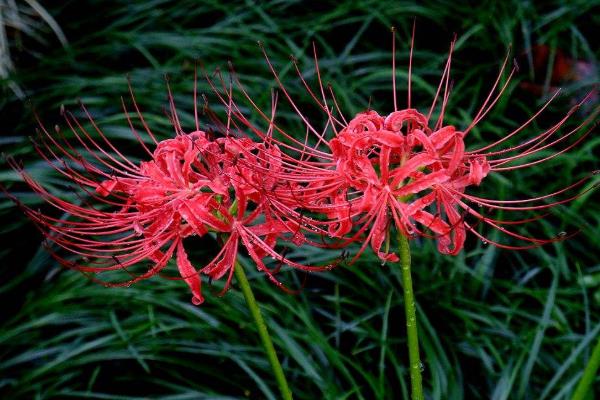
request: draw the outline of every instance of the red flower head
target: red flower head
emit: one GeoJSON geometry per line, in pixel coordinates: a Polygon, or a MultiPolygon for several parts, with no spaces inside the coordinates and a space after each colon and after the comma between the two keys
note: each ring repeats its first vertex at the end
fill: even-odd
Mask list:
{"type": "Polygon", "coordinates": [[[463,248],[468,231],[485,242],[511,249],[524,249],[563,239],[565,235],[544,239],[525,236],[508,227],[534,221],[546,215],[514,220],[499,220],[486,216],[480,209],[526,212],[544,210],[575,199],[579,194],[552,201],[552,197],[563,194],[583,184],[589,177],[581,180],[555,193],[523,200],[497,200],[478,197],[467,193],[470,187],[479,186],[490,173],[519,169],[543,162],[564,153],[586,138],[593,126],[586,130],[572,143],[548,155],[548,151],[578,133],[596,117],[597,109],[576,127],[565,133],[560,130],[583,102],[575,106],[561,119],[548,129],[518,144],[499,150],[492,150],[523,131],[546,109],[557,93],[527,121],[495,142],[475,150],[466,150],[465,138],[500,99],[517,68],[512,69],[504,84],[499,84],[507,65],[508,55],[487,97],[469,125],[462,130],[443,123],[449,96],[451,58],[455,42],[453,40],[442,77],[432,103],[426,112],[411,107],[412,43],[409,67],[407,108],[401,110],[397,105],[394,60],[393,65],[393,112],[385,116],[371,109],[359,113],[349,120],[341,112],[331,85],[326,88],[322,83],[315,49],[314,58],[318,89],[314,91],[304,79],[296,60],[291,59],[308,94],[325,116],[325,126],[320,129],[302,111],[285,87],[263,48],[266,61],[286,101],[306,127],[306,136],[303,142],[274,123],[277,96],[275,96],[270,117],[258,108],[232,71],[233,78],[243,96],[269,125],[267,132],[248,120],[233,99],[231,88],[221,87],[211,82],[214,90],[231,115],[246,129],[281,146],[290,155],[282,156],[286,164],[285,174],[279,171],[273,177],[294,183],[294,188],[270,192],[271,196],[279,200],[295,201],[314,218],[295,212],[285,214],[285,218],[298,221],[309,230],[342,239],[342,246],[349,242],[358,241],[363,243],[355,259],[370,245],[382,261],[397,261],[397,255],[389,250],[390,229],[392,225],[403,235],[435,238],[440,253],[456,255],[463,248]],[[474,228],[481,221],[509,236],[525,242],[521,245],[508,245],[492,241],[474,228]],[[432,116],[437,107],[440,113],[435,121],[432,116]],[[527,157],[528,162],[512,164],[527,157]],[[333,132],[333,137],[329,139],[327,132],[333,132]]]}
{"type": "Polygon", "coordinates": [[[197,116],[195,132],[185,133],[181,128],[170,91],[171,118],[176,134],[175,138],[158,141],[148,127],[132,94],[133,103],[140,120],[150,138],[156,143],[154,152],[147,147],[130,121],[131,129],[150,160],[137,163],[125,157],[95,124],[86,108],[81,107],[100,139],[95,139],[70,112],[64,116],[75,139],[69,140],[53,135],[42,126],[43,136],[36,149],[48,164],[82,189],[86,196],[78,202],[64,200],[54,195],[11,161],[13,167],[19,171],[27,184],[57,210],[68,215],[59,218],[22,206],[25,212],[37,225],[48,240],[63,249],[80,257],[79,261],[69,260],[53,250],[52,255],[65,266],[90,274],[119,270],[126,271],[131,277],[123,282],[100,282],[108,286],[125,286],[160,273],[174,256],[181,277],[190,287],[195,305],[203,302],[200,273],[216,280],[228,276],[223,292],[229,288],[240,244],[245,248],[257,267],[279,286],[285,289],[275,276],[277,270],[269,269],[262,260],[268,256],[282,264],[308,271],[331,268],[306,266],[295,262],[278,253],[274,248],[278,239],[298,241],[300,226],[276,216],[264,192],[275,189],[279,182],[261,171],[276,171],[281,168],[281,153],[276,145],[258,142],[230,135],[212,140],[200,129],[197,116]],[[183,239],[193,236],[201,237],[210,233],[215,235],[223,245],[215,258],[202,268],[196,269],[189,260],[183,239]],[[143,262],[149,263],[145,272],[137,274],[129,269],[143,262]]]}

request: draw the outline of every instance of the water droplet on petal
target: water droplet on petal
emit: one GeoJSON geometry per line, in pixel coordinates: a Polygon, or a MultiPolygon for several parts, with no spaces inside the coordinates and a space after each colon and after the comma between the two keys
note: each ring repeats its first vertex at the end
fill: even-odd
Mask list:
{"type": "Polygon", "coordinates": [[[292,244],[293,242],[296,246],[300,246],[304,244],[305,240],[304,235],[303,235],[300,233],[296,233],[292,238],[292,244]]]}

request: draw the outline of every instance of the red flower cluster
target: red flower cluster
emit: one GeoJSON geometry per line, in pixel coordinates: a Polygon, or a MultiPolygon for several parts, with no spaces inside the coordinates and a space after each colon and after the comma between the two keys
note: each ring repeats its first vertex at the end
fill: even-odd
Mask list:
{"type": "MultiPolygon", "coordinates": [[[[223,293],[229,288],[240,244],[244,246],[249,256],[260,270],[282,289],[287,290],[274,276],[282,264],[307,271],[330,269],[330,265],[320,267],[303,265],[288,259],[274,249],[279,238],[301,244],[303,236],[298,225],[280,218],[265,195],[281,184],[273,176],[283,169],[282,154],[276,145],[230,136],[210,140],[201,129],[188,134],[182,132],[173,107],[173,119],[177,133],[177,137],[158,142],[148,129],[148,134],[156,143],[156,149],[151,153],[131,124],[134,133],[151,159],[137,164],[123,155],[101,132],[90,117],[89,121],[103,140],[99,143],[70,112],[66,114],[66,120],[82,150],[69,140],[59,141],[43,127],[42,146],[35,146],[39,153],[50,165],[80,187],[95,202],[84,206],[55,197],[13,162],[11,166],[20,172],[26,183],[56,209],[68,214],[68,218],[56,218],[21,205],[26,213],[37,225],[45,236],[61,248],[81,257],[80,261],[69,260],[52,251],[52,255],[65,266],[90,274],[123,269],[131,274],[131,279],[118,283],[100,282],[108,286],[125,286],[160,273],[174,256],[181,277],[190,287],[195,305],[203,302],[200,273],[216,280],[227,276],[223,293]],[[202,268],[196,269],[189,260],[183,240],[191,236],[202,237],[210,232],[215,233],[222,246],[215,258],[202,268]],[[146,272],[136,275],[127,269],[144,261],[151,261],[146,272]],[[280,262],[276,269],[269,269],[262,260],[267,256],[280,262]]],[[[286,205],[289,210],[297,207],[295,203],[286,205]]],[[[140,120],[147,126],[140,113],[140,120]]]]}
{"type": "MultiPolygon", "coordinates": [[[[233,80],[244,98],[268,123],[267,133],[245,117],[233,97],[231,88],[207,78],[222,103],[242,128],[283,147],[295,157],[289,159],[286,172],[277,178],[298,183],[293,190],[277,191],[268,194],[274,198],[284,199],[290,194],[305,211],[324,218],[307,218],[306,214],[290,213],[285,217],[313,230],[343,240],[341,246],[355,241],[362,244],[354,260],[370,245],[382,261],[397,261],[397,254],[389,251],[391,226],[405,236],[435,238],[440,253],[457,255],[464,246],[468,231],[486,243],[509,249],[526,249],[563,239],[569,235],[563,232],[552,238],[526,237],[510,227],[544,218],[545,214],[510,220],[499,220],[483,214],[483,210],[522,213],[546,210],[579,197],[582,193],[555,200],[551,199],[578,187],[588,181],[591,175],[559,191],[542,196],[519,200],[497,200],[478,197],[465,193],[469,186],[478,186],[489,173],[521,169],[549,160],[573,148],[591,133],[598,108],[573,129],[565,132],[560,129],[593,94],[591,93],[551,127],[516,145],[490,151],[524,131],[549,105],[557,96],[558,92],[522,125],[495,142],[475,150],[466,150],[465,137],[489,112],[502,96],[516,70],[512,70],[502,87],[500,83],[508,62],[507,56],[487,97],[469,126],[462,130],[443,123],[449,97],[450,65],[455,42],[452,41],[447,62],[431,106],[426,114],[411,107],[411,83],[412,45],[409,69],[407,109],[399,109],[397,105],[395,77],[393,81],[394,111],[385,117],[370,109],[359,113],[348,121],[340,109],[330,84],[326,89],[321,80],[317,55],[314,49],[315,74],[319,86],[315,91],[305,80],[296,60],[292,60],[301,82],[326,121],[323,128],[316,128],[288,92],[263,48],[265,59],[286,102],[304,124],[307,132],[304,141],[300,141],[275,123],[274,110],[271,117],[257,107],[231,69],[233,80]],[[475,228],[480,221],[525,244],[519,245],[502,244],[487,238],[475,228]],[[581,131],[586,125],[591,125],[575,140],[557,151],[553,149],[581,131]],[[437,105],[439,117],[432,122],[432,116],[437,105]],[[526,158],[533,159],[521,164],[515,162],[526,158]],[[273,139],[272,132],[277,132],[279,139],[273,139]],[[328,132],[334,136],[328,140],[328,132]]],[[[276,96],[271,110],[276,109],[276,96]]]]}
{"type": "Polygon", "coordinates": [[[248,119],[234,100],[232,86],[206,78],[227,111],[227,124],[219,124],[221,137],[212,139],[200,129],[196,112],[196,131],[183,133],[170,92],[171,118],[177,136],[157,142],[133,99],[140,121],[157,147],[151,152],[129,120],[132,131],[150,159],[139,164],[128,159],[103,135],[83,108],[99,139],[94,138],[70,112],[65,116],[75,140],[60,139],[43,128],[44,136],[37,150],[53,168],[81,187],[87,198],[79,202],[62,200],[49,192],[13,163],[33,190],[68,217],[58,218],[24,207],[25,211],[51,242],[81,257],[79,262],[52,253],[62,264],[90,274],[121,269],[131,274],[131,280],[105,285],[127,285],[160,273],[174,256],[181,278],[190,286],[195,304],[202,303],[201,273],[215,279],[226,277],[224,292],[229,288],[241,244],[260,271],[285,290],[275,275],[279,268],[270,269],[263,260],[268,257],[291,267],[309,271],[332,268],[305,265],[292,261],[276,249],[279,240],[324,247],[340,248],[352,242],[362,243],[355,259],[370,245],[382,261],[397,261],[397,255],[390,248],[391,226],[403,235],[436,238],[439,252],[456,255],[464,246],[467,232],[498,246],[513,249],[536,246],[564,238],[539,239],[524,236],[506,226],[528,223],[544,216],[506,221],[486,217],[479,208],[524,212],[542,210],[574,199],[577,195],[554,201],[547,200],[582,185],[584,179],[553,194],[522,200],[493,200],[466,194],[467,188],[479,185],[490,173],[527,167],[548,160],[572,148],[589,134],[591,128],[569,145],[547,156],[546,150],[566,140],[595,117],[595,112],[573,130],[558,136],[559,130],[579,105],[550,128],[517,145],[499,150],[489,151],[521,132],[547,107],[548,103],[525,123],[496,142],[476,150],[466,150],[465,137],[496,103],[509,83],[497,88],[507,63],[506,59],[492,90],[469,126],[462,130],[443,123],[448,98],[451,52],[431,107],[426,114],[410,107],[410,71],[407,109],[397,108],[395,77],[393,81],[394,111],[385,117],[370,109],[347,121],[340,110],[332,89],[322,86],[315,50],[315,68],[320,90],[313,91],[293,61],[303,85],[326,118],[324,129],[316,129],[290,96],[267,57],[267,62],[288,104],[307,128],[304,141],[275,124],[278,96],[274,95],[270,115],[260,110],[231,71],[238,91],[269,125],[263,129],[248,119]],[[185,238],[213,234],[222,245],[215,259],[197,270],[188,258],[184,243],[185,238]],[[522,247],[492,242],[474,227],[480,221],[526,243],[522,247]],[[128,268],[149,261],[148,270],[138,275],[128,268]],[[514,166],[508,163],[538,154],[543,156],[514,166]],[[441,95],[439,117],[432,123],[432,116],[441,95]]]}
{"type": "MultiPolygon", "coordinates": [[[[349,192],[360,193],[352,210],[347,211],[357,217],[363,213],[362,224],[372,226],[363,247],[369,242],[382,260],[397,261],[396,254],[381,252],[391,221],[403,235],[427,235],[421,225],[437,234],[439,251],[446,254],[455,254],[462,248],[465,238],[465,228],[452,197],[444,188],[448,187],[460,192],[470,185],[478,185],[491,169],[485,157],[465,157],[463,133],[448,125],[433,132],[428,126],[426,117],[413,108],[394,112],[384,118],[373,111],[358,114],[329,144],[336,164],[336,173],[342,177],[335,196],[328,201],[341,208],[348,207],[349,192]],[[438,213],[434,215],[427,210],[434,202],[438,213]],[[441,215],[443,209],[446,221],[441,215]]],[[[348,234],[353,224],[347,223],[335,234],[348,234]]]]}

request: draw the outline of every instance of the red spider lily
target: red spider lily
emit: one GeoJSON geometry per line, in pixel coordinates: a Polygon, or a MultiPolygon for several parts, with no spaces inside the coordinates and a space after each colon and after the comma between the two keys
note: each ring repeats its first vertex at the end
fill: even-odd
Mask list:
{"type": "Polygon", "coordinates": [[[213,140],[200,128],[195,107],[195,131],[184,133],[169,89],[170,117],[176,136],[159,142],[148,127],[132,94],[133,105],[146,133],[157,147],[151,152],[127,116],[130,128],[150,160],[138,163],[128,159],[102,132],[82,105],[95,134],[91,134],[71,113],[64,114],[73,137],[69,140],[42,127],[41,141],[35,148],[51,167],[79,186],[86,195],[73,202],[55,196],[12,162],[29,186],[66,217],[56,217],[23,207],[50,241],[81,258],[76,262],[51,252],[62,264],[89,274],[120,270],[132,275],[124,282],[103,284],[110,286],[127,285],[163,272],[174,256],[181,277],[191,288],[194,304],[203,302],[200,273],[215,279],[227,278],[223,292],[229,288],[241,244],[260,270],[286,291],[275,275],[279,268],[269,269],[263,260],[268,256],[283,264],[306,271],[332,268],[300,265],[274,249],[279,240],[338,248],[359,240],[363,243],[354,260],[370,245],[382,261],[397,261],[397,255],[389,250],[391,226],[403,235],[436,238],[440,253],[456,254],[463,248],[467,232],[500,247],[512,249],[529,248],[565,238],[544,239],[525,236],[508,227],[542,219],[546,214],[518,220],[498,220],[484,215],[481,209],[523,212],[546,210],[580,196],[567,194],[586,182],[586,178],[552,194],[519,200],[494,200],[467,194],[467,188],[480,185],[489,174],[523,168],[549,160],[573,148],[591,132],[592,126],[570,144],[548,155],[548,151],[576,134],[596,117],[597,110],[569,133],[560,130],[583,102],[548,129],[514,146],[493,150],[522,132],[551,104],[558,92],[521,126],[495,142],[475,150],[466,150],[465,137],[488,113],[504,93],[515,70],[499,85],[507,64],[507,56],[489,93],[472,122],[462,130],[443,123],[449,96],[452,41],[448,58],[431,107],[425,112],[411,107],[412,43],[408,74],[407,108],[400,110],[397,104],[394,55],[392,64],[393,112],[385,116],[369,109],[348,120],[343,116],[331,86],[322,85],[316,52],[314,58],[318,89],[314,91],[304,79],[295,59],[293,64],[309,96],[325,116],[325,125],[320,128],[305,115],[282,83],[264,50],[266,60],[285,99],[307,129],[304,139],[285,131],[276,122],[278,96],[274,93],[270,113],[265,113],[256,105],[232,70],[232,81],[228,86],[220,74],[217,80],[206,77],[220,101],[227,107],[227,121],[223,123],[208,109],[223,136],[213,140]],[[223,247],[208,265],[196,270],[189,260],[183,239],[214,234],[223,247]],[[474,228],[480,221],[526,244],[511,245],[494,242],[474,228]],[[249,120],[233,98],[233,85],[267,124],[266,130],[249,120]],[[146,271],[137,275],[130,267],[149,261],[146,271]],[[435,109],[439,109],[437,120],[432,117],[435,109]]]}
{"type": "Polygon", "coordinates": [[[109,271],[122,270],[130,274],[130,279],[118,283],[95,280],[109,286],[125,286],[161,273],[171,258],[175,257],[180,276],[190,287],[195,305],[203,302],[200,273],[214,280],[227,276],[222,294],[229,288],[241,243],[259,269],[281,288],[286,289],[275,276],[278,269],[269,269],[262,260],[268,256],[283,264],[306,271],[322,270],[330,267],[306,266],[293,261],[276,251],[275,246],[278,239],[298,241],[300,227],[292,221],[286,221],[276,215],[264,193],[275,188],[278,183],[269,175],[256,172],[261,168],[275,172],[280,166],[281,153],[276,145],[256,142],[230,135],[212,140],[200,129],[196,110],[196,130],[190,133],[182,131],[169,88],[170,115],[176,134],[175,138],[158,141],[148,127],[131,91],[134,108],[149,137],[157,146],[151,152],[127,116],[131,130],[150,159],[137,163],[124,156],[97,126],[84,106],[82,108],[98,138],[97,140],[72,113],[65,113],[65,118],[74,138],[69,141],[57,131],[55,136],[42,126],[42,134],[36,149],[49,165],[81,188],[85,195],[79,202],[61,199],[37,182],[12,160],[11,166],[19,171],[25,182],[49,204],[67,216],[56,217],[33,210],[21,204],[26,215],[33,220],[49,241],[79,257],[81,261],[72,261],[51,250],[53,257],[66,266],[90,275],[109,271]],[[210,232],[216,234],[223,246],[214,259],[201,269],[196,269],[189,260],[183,239],[193,236],[202,237],[210,232]],[[145,273],[135,274],[129,268],[143,262],[150,263],[145,273]]]}
{"type": "Polygon", "coordinates": [[[466,193],[470,186],[479,186],[490,173],[509,171],[528,167],[551,159],[571,149],[587,137],[594,127],[589,127],[573,142],[547,155],[548,149],[552,149],[576,135],[596,117],[598,108],[573,129],[565,133],[561,129],[592,93],[551,127],[518,144],[498,150],[492,150],[526,130],[557,96],[558,92],[531,117],[516,129],[495,142],[475,150],[466,150],[465,137],[489,112],[503,95],[517,67],[512,69],[501,86],[500,82],[509,61],[507,56],[487,97],[469,125],[461,130],[444,122],[450,91],[450,69],[455,40],[451,43],[448,58],[433,101],[426,113],[411,107],[411,85],[413,33],[408,72],[408,89],[407,108],[400,110],[397,104],[395,72],[395,39],[393,43],[392,82],[394,111],[385,117],[372,110],[359,113],[349,120],[342,114],[331,85],[323,86],[316,50],[313,45],[315,70],[318,87],[315,91],[304,78],[294,57],[292,62],[305,89],[327,121],[320,128],[304,113],[285,87],[261,44],[267,64],[284,98],[306,128],[306,137],[301,141],[275,123],[276,94],[270,115],[262,111],[254,102],[231,68],[231,78],[244,99],[268,123],[268,129],[263,129],[248,119],[234,100],[232,87],[225,84],[221,75],[217,81],[207,78],[217,96],[226,107],[236,129],[249,132],[280,147],[286,154],[281,156],[284,169],[276,171],[260,170],[264,174],[271,174],[275,179],[294,183],[292,189],[283,186],[267,194],[274,201],[300,205],[306,212],[301,214],[294,208],[277,207],[276,211],[303,228],[343,239],[341,246],[353,241],[362,241],[362,246],[355,259],[370,245],[382,261],[397,261],[397,255],[389,250],[390,229],[392,225],[404,235],[436,238],[439,252],[456,255],[463,247],[468,231],[482,240],[507,249],[525,249],[564,239],[565,234],[546,239],[526,236],[508,227],[528,223],[543,218],[548,214],[513,220],[498,220],[484,215],[480,209],[525,212],[545,210],[572,200],[582,194],[568,195],[569,191],[581,186],[589,177],[551,194],[520,200],[499,200],[482,198],[466,193]],[[483,222],[511,237],[526,243],[520,245],[503,244],[493,241],[475,229],[477,222],[483,222]],[[432,116],[437,107],[440,114],[435,121],[432,116]],[[560,194],[567,197],[551,200],[560,194]]]}

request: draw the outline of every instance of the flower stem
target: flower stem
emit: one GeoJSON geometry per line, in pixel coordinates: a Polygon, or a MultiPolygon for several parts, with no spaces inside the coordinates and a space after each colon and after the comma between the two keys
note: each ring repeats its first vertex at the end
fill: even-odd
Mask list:
{"type": "Polygon", "coordinates": [[[600,366],[600,339],[599,337],[595,346],[590,359],[583,373],[583,375],[573,395],[572,400],[582,400],[586,398],[586,394],[588,394],[590,388],[597,376],[596,374],[600,366]]]}
{"type": "Polygon", "coordinates": [[[283,400],[292,400],[292,393],[286,379],[280,362],[277,355],[266,325],[242,265],[236,261],[235,266],[235,276],[241,287],[246,302],[254,320],[265,351],[274,374],[283,400]]]}
{"type": "Polygon", "coordinates": [[[406,319],[408,345],[412,396],[411,394],[411,400],[424,400],[421,374],[422,366],[419,353],[418,332],[417,328],[415,302],[412,284],[410,248],[408,238],[399,232],[399,251],[402,274],[406,319]]]}

